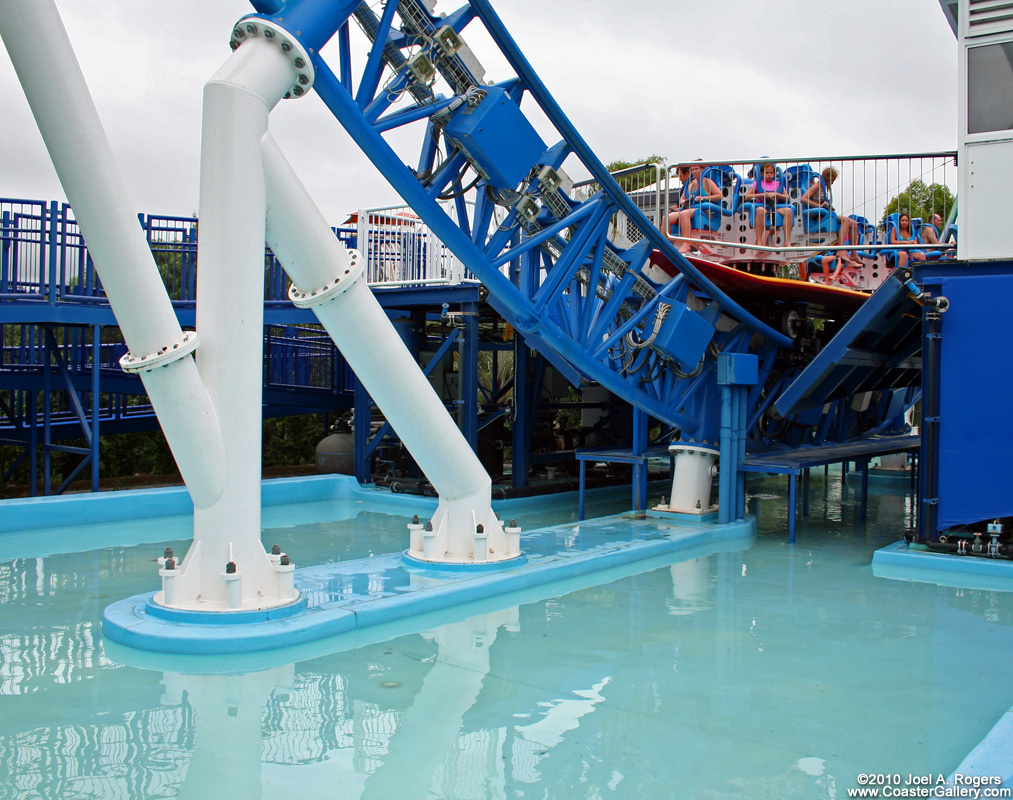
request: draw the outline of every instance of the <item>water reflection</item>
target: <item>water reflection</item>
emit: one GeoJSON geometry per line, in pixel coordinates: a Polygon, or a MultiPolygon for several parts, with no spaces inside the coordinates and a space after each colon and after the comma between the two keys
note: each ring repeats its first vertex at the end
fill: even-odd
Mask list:
{"type": "Polygon", "coordinates": [[[792,550],[772,535],[749,551],[714,553],[603,583],[525,597],[509,608],[435,619],[426,630],[366,642],[345,638],[283,659],[284,663],[216,660],[214,669],[140,668],[104,649],[96,624],[107,597],[129,594],[131,577],[152,563],[148,549],[114,548],[95,555],[22,558],[0,564],[0,595],[5,603],[0,645],[0,797],[39,798],[437,798],[577,797],[816,798],[840,796],[859,771],[944,771],[955,766],[1009,705],[989,687],[1009,685],[1013,671],[1007,655],[1013,642],[1013,599],[1006,593],[881,581],[840,535],[817,537],[811,525],[808,540],[792,550]],[[979,676],[987,663],[987,679],[952,681],[952,675],[979,676]]]}
{"type": "Polygon", "coordinates": [[[242,675],[200,676],[165,673],[162,680],[164,692],[161,702],[165,706],[190,708],[188,718],[193,731],[193,744],[177,796],[191,800],[218,800],[227,795],[255,800],[263,796],[261,766],[263,743],[262,718],[265,705],[272,693],[290,691],[293,685],[294,664],[266,671],[242,675]]]}

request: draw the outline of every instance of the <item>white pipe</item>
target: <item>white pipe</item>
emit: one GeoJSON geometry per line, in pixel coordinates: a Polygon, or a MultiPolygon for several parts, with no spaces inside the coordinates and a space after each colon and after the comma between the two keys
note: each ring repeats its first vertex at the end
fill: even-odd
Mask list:
{"type": "Polygon", "coordinates": [[[205,85],[201,149],[200,234],[198,241],[197,328],[202,340],[196,363],[215,406],[221,409],[221,429],[227,458],[224,491],[215,505],[194,511],[194,541],[182,565],[177,594],[181,607],[214,610],[235,605],[235,598],[228,599],[221,570],[233,559],[241,576],[243,608],[266,608],[290,602],[290,598],[280,598],[277,573],[261,543],[261,463],[265,209],[261,140],[267,131],[270,111],[290,88],[295,78],[294,66],[278,46],[263,38],[250,38],[205,85]]]}
{"type": "Polygon", "coordinates": [[[263,140],[264,172],[267,190],[267,242],[289,275],[297,292],[304,296],[354,372],[382,411],[440,496],[440,506],[433,522],[440,541],[431,547],[453,560],[473,557],[476,522],[484,524],[493,561],[504,557],[507,549],[502,527],[491,511],[491,479],[360,275],[362,267],[335,237],[325,219],[270,135],[263,140]],[[315,303],[312,295],[327,299],[315,303]]]}
{"type": "MultiPolygon", "coordinates": [[[[341,352],[441,497],[453,499],[480,493],[492,480],[470,447],[364,280],[356,280],[350,288],[329,302],[313,307],[341,352]]],[[[351,264],[351,255],[338,240],[271,136],[262,141],[268,198],[267,242],[297,288],[306,291],[329,284],[351,264]]]]}
{"type": "MultiPolygon", "coordinates": [[[[86,83],[53,0],[1,0],[0,5],[0,31],[54,165],[101,278],[106,293],[132,355],[141,358],[181,344],[184,338],[113,156],[86,83]]],[[[206,507],[218,497],[224,484],[224,451],[214,407],[203,385],[190,354],[139,374],[196,507],[206,507]]]]}

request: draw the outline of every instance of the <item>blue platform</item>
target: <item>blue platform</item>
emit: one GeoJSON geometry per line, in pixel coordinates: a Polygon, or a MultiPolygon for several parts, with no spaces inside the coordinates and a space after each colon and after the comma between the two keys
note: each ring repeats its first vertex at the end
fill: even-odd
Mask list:
{"type": "Polygon", "coordinates": [[[934,583],[938,585],[992,591],[1013,592],[1013,564],[1007,559],[993,559],[976,556],[959,556],[949,553],[938,553],[925,549],[921,546],[912,546],[903,540],[876,550],[873,556],[873,572],[876,577],[934,583]]]}
{"type": "Polygon", "coordinates": [[[788,528],[789,542],[794,543],[798,476],[803,475],[803,517],[808,515],[809,470],[815,467],[838,463],[858,462],[862,478],[859,520],[865,521],[869,473],[868,462],[875,457],[899,453],[919,454],[921,442],[920,437],[913,435],[903,435],[872,438],[845,444],[805,447],[794,449],[758,453],[745,459],[738,469],[743,472],[752,473],[785,474],[789,476],[788,528]]]}
{"type": "Polygon", "coordinates": [[[679,523],[630,515],[616,515],[582,522],[559,525],[523,533],[521,540],[527,563],[492,573],[470,574],[412,567],[398,553],[302,568],[295,572],[295,584],[307,608],[279,619],[266,619],[262,612],[257,622],[244,622],[235,618],[217,621],[181,622],[151,613],[151,592],[116,602],[105,608],[102,631],[109,640],[128,647],[155,652],[200,655],[224,655],[256,652],[293,646],[507,594],[658,557],[698,548],[749,547],[756,533],[753,518],[724,525],[679,523]]]}

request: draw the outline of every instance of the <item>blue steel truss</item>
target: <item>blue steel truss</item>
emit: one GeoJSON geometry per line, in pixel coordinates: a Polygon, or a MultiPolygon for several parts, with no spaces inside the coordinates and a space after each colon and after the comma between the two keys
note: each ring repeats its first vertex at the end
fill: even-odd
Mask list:
{"type": "Polygon", "coordinates": [[[759,384],[748,395],[747,418],[752,439],[766,444],[851,435],[854,419],[840,402],[824,414],[772,425],[768,407],[804,366],[791,332],[776,328],[718,288],[675,250],[616,183],[553,99],[487,0],[472,0],[452,13],[437,17],[422,0],[391,0],[371,5],[350,0],[252,0],[257,13],[241,20],[233,34],[233,47],[258,34],[258,18],[268,18],[291,33],[312,55],[315,91],[361,149],[426,224],[489,289],[489,302],[546,358],[572,381],[595,381],[644,412],[678,430],[682,439],[717,442],[719,424],[716,355],[753,352],[760,358],[759,384]],[[479,20],[514,73],[494,85],[483,82],[484,72],[462,44],[469,24],[479,20]],[[562,165],[577,161],[600,187],[588,197],[570,197],[562,165]],[[656,250],[680,271],[668,284],[654,283],[643,270],[656,250]],[[362,72],[354,77],[351,25],[357,23],[369,41],[362,72]],[[417,147],[403,158],[385,138],[393,130],[418,132],[417,147]],[[616,245],[611,229],[620,213],[636,227],[631,247],[616,245]],[[318,51],[333,38],[339,67],[333,72],[318,51]],[[536,112],[547,120],[557,140],[543,143],[535,120],[536,112]],[[439,201],[453,200],[448,213],[439,201]]]}
{"type": "MultiPolygon", "coordinates": [[[[258,18],[270,17],[308,50],[314,66],[314,89],[360,148],[426,224],[488,289],[488,301],[540,355],[532,361],[525,347],[516,348],[513,425],[515,482],[528,480],[525,447],[540,403],[537,388],[548,363],[572,383],[597,382],[641,412],[666,424],[664,435],[716,444],[720,427],[720,388],[717,381],[718,355],[756,354],[759,381],[743,393],[746,433],[753,447],[781,447],[846,440],[889,428],[914,398],[911,377],[875,385],[875,398],[856,411],[851,396],[870,385],[841,383],[818,405],[819,385],[807,389],[812,400],[781,414],[772,401],[797,389],[815,352],[799,347],[799,330],[785,323],[786,311],[806,309],[772,301],[744,306],[716,286],[676,251],[616,183],[557,105],[486,0],[473,0],[448,16],[435,16],[423,0],[388,0],[372,6],[352,0],[252,0],[257,13],[237,24],[232,43],[257,34],[258,18]],[[495,85],[485,83],[481,69],[461,44],[467,25],[480,21],[514,73],[495,85]],[[586,196],[570,196],[564,168],[575,161],[594,178],[596,190],[586,196]],[[677,276],[657,284],[645,269],[654,253],[676,267],[677,276]],[[407,159],[398,154],[385,137],[418,132],[417,143],[407,159]],[[360,26],[368,39],[366,59],[353,58],[351,24],[360,26]],[[334,37],[338,70],[331,70],[318,51],[334,37]],[[617,244],[612,230],[618,218],[628,219],[626,245],[617,244]],[[555,140],[542,141],[545,119],[555,140]],[[353,77],[352,63],[365,63],[360,74],[353,77]]],[[[46,335],[45,326],[111,325],[102,285],[66,205],[24,202],[0,204],[0,301],[16,301],[17,311],[3,321],[23,325],[21,340],[46,335]]],[[[330,347],[287,302],[285,276],[269,251],[265,252],[265,313],[268,341],[264,397],[343,384],[349,395],[356,387],[326,356],[330,347]]],[[[195,219],[151,216],[139,218],[182,324],[193,325],[197,225],[195,219]]],[[[27,453],[32,444],[35,395],[23,394],[1,409],[10,429],[22,431],[27,453]]],[[[131,379],[111,375],[121,341],[91,356],[112,386],[131,379]]],[[[357,426],[357,470],[363,472],[382,435],[367,442],[368,424],[357,426]]],[[[87,413],[70,402],[58,415],[47,413],[46,428],[64,418],[69,426],[82,426],[87,413]]],[[[462,361],[462,395],[477,396],[477,378],[471,357],[462,361]]],[[[472,399],[461,419],[465,435],[474,445],[479,424],[472,399]]],[[[83,363],[63,377],[80,393],[86,369],[83,363]]],[[[368,399],[358,386],[360,423],[368,422],[368,399]]],[[[41,392],[30,369],[19,392],[41,392]]],[[[470,348],[476,337],[470,330],[463,335],[470,348]]],[[[52,358],[39,375],[48,381],[52,358]]]]}

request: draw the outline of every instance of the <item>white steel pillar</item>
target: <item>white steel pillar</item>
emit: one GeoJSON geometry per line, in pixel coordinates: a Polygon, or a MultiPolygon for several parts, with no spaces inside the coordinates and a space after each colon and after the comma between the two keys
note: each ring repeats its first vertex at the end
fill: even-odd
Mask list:
{"type": "Polygon", "coordinates": [[[102,284],[131,353],[120,361],[126,371],[139,374],[196,508],[207,507],[219,497],[224,485],[224,451],[214,407],[203,386],[191,353],[198,345],[197,335],[182,332],[115,162],[94,103],[55,4],[50,0],[0,0],[0,31],[76,219],[102,279],[102,284]]]}
{"type": "Polygon", "coordinates": [[[201,151],[200,232],[198,241],[197,326],[203,342],[196,364],[219,414],[226,455],[225,485],[221,497],[211,506],[194,510],[194,540],[174,579],[175,608],[213,611],[260,609],[287,604],[296,598],[284,569],[267,555],[261,542],[261,460],[263,345],[263,304],[265,261],[265,194],[260,142],[267,132],[270,111],[297,81],[292,59],[277,43],[261,36],[264,22],[257,20],[249,36],[205,87],[201,151]]]}
{"type": "Polygon", "coordinates": [[[339,243],[317,207],[271,137],[264,138],[263,152],[267,190],[267,236],[269,245],[293,281],[289,296],[297,306],[311,307],[326,330],[439,494],[440,502],[432,523],[432,534],[410,543],[409,552],[414,558],[444,563],[496,562],[520,555],[515,536],[509,545],[507,535],[491,508],[491,479],[397,333],[363,278],[364,260],[339,243]],[[428,556],[425,549],[412,550],[419,540],[429,538],[428,556]]]}

